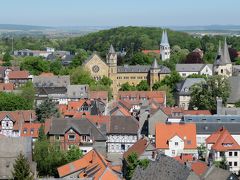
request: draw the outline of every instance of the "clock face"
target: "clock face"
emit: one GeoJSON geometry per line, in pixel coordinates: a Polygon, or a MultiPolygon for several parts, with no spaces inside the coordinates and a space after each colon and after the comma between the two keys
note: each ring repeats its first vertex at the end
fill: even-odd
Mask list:
{"type": "Polygon", "coordinates": [[[96,73],[99,71],[99,67],[96,65],[95,64],[92,68],[92,71],[96,73]]]}

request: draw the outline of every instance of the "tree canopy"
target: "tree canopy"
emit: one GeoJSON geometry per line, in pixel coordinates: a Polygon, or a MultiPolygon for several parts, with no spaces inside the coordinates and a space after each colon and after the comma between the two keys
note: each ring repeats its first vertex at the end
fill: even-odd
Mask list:
{"type": "Polygon", "coordinates": [[[214,112],[216,111],[216,99],[217,97],[221,97],[223,101],[223,104],[226,104],[228,98],[230,93],[229,84],[229,83],[226,77],[218,75],[214,75],[216,76],[212,76],[207,79],[206,83],[202,82],[202,83],[195,84],[191,89],[191,98],[190,103],[189,105],[191,109],[195,109],[196,108],[202,110],[210,110],[214,112]]]}

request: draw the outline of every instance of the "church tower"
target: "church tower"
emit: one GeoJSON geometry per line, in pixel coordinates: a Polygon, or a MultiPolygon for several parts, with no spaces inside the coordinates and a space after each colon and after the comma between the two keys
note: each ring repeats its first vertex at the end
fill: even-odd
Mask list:
{"type": "Polygon", "coordinates": [[[154,60],[151,66],[150,71],[150,85],[151,91],[153,86],[158,80],[159,82],[159,74],[160,68],[158,64],[157,59],[154,59],[154,60]]]}
{"type": "Polygon", "coordinates": [[[117,95],[117,90],[118,92],[117,85],[117,53],[115,51],[113,46],[111,44],[108,54],[107,53],[106,58],[107,64],[109,68],[108,71],[108,75],[109,77],[112,81],[112,87],[114,99],[117,95]]]}
{"type": "Polygon", "coordinates": [[[170,58],[170,45],[169,45],[167,32],[164,30],[163,29],[162,36],[162,37],[160,45],[160,57],[162,61],[164,61],[170,58]]]}
{"type": "Polygon", "coordinates": [[[225,39],[224,46],[222,50],[221,44],[219,41],[219,46],[217,56],[215,61],[213,65],[213,70],[215,74],[219,75],[223,75],[228,77],[232,76],[232,64],[229,53],[228,48],[227,42],[226,41],[226,37],[225,39]]]}

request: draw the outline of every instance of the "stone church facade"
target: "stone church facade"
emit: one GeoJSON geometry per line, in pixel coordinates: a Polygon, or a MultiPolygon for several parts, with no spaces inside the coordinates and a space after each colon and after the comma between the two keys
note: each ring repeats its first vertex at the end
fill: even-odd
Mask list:
{"type": "Polygon", "coordinates": [[[157,81],[161,81],[165,76],[170,74],[170,69],[164,66],[159,66],[156,59],[154,60],[152,65],[130,65],[118,66],[117,63],[117,54],[114,49],[112,45],[111,46],[108,53],[106,57],[106,61],[102,60],[100,56],[95,53],[91,56],[85,61],[84,66],[86,68],[90,71],[91,75],[95,80],[99,80],[105,76],[110,78],[113,82],[112,87],[114,97],[116,97],[117,93],[121,86],[123,84],[128,82],[131,85],[135,85],[139,84],[142,80],[146,80],[152,89],[153,84],[157,82],[157,81]]]}

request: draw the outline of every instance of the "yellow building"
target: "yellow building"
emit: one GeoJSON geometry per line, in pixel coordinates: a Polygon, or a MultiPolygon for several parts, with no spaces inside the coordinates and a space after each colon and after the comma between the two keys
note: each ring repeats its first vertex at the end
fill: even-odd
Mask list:
{"type": "Polygon", "coordinates": [[[108,77],[113,81],[112,88],[114,97],[116,97],[118,91],[122,84],[127,83],[127,82],[131,85],[135,85],[139,84],[142,80],[146,80],[149,84],[152,89],[153,84],[163,79],[166,75],[170,74],[170,69],[164,66],[159,66],[156,59],[154,60],[152,65],[133,65],[135,66],[130,65],[118,66],[117,63],[117,54],[114,49],[112,45],[111,45],[108,53],[106,56],[106,62],[103,60],[96,54],[95,53],[86,60],[83,67],[87,68],[90,72],[93,78],[97,80],[101,79],[104,76],[108,77]]]}

